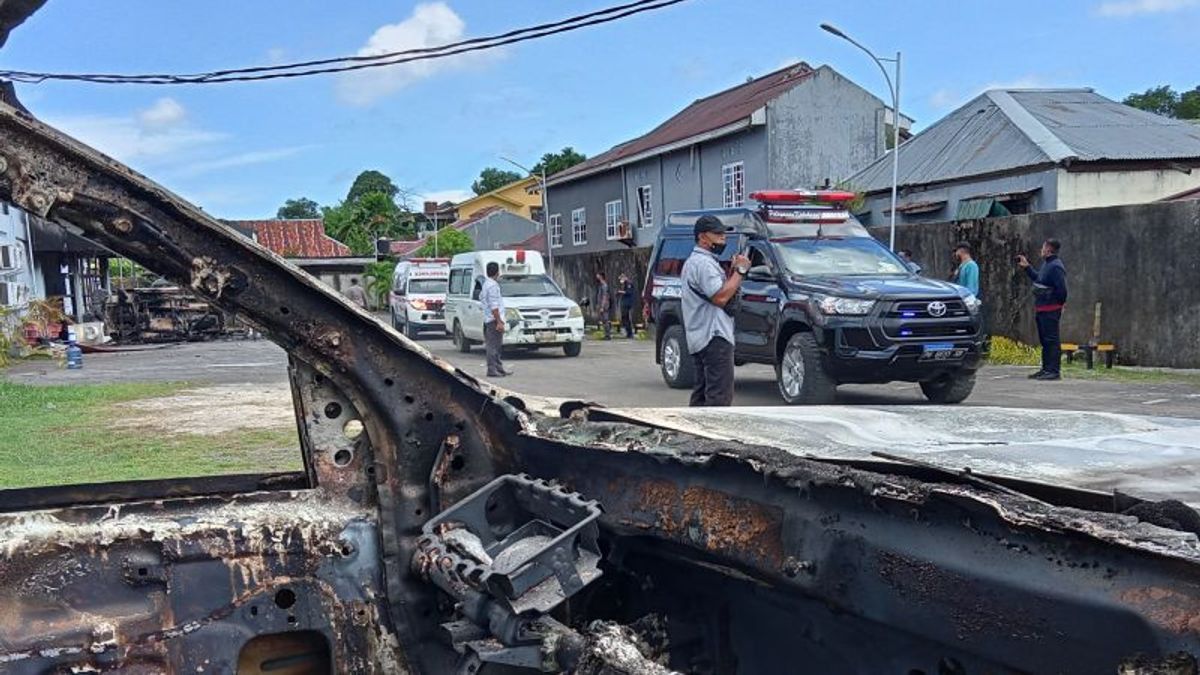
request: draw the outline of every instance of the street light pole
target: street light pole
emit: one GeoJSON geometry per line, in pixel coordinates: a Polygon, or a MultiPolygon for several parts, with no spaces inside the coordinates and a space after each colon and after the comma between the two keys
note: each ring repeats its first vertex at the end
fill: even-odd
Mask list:
{"type": "Polygon", "coordinates": [[[893,126],[892,170],[889,249],[895,251],[895,233],[898,186],[898,161],[901,118],[899,108],[901,53],[897,51],[895,58],[883,58],[877,57],[867,48],[830,24],[822,23],[820,26],[823,30],[843,39],[857,47],[868,55],[880,69],[888,85],[889,92],[892,98],[893,126]],[[894,80],[888,73],[882,62],[894,63],[895,75],[894,80]]]}
{"type": "MultiPolygon", "coordinates": [[[[547,271],[552,274],[553,272],[553,247],[549,225],[548,190],[546,183],[545,165],[541,167],[539,184],[541,201],[541,206],[547,250],[547,271]]],[[[526,167],[506,157],[501,156],[500,159],[509,163],[524,171],[532,176],[537,176],[538,174],[526,167]]]]}

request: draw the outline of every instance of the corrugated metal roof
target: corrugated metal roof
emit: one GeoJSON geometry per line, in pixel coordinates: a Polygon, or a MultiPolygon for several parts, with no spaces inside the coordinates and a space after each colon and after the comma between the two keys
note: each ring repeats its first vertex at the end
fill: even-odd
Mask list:
{"type": "MultiPolygon", "coordinates": [[[[1190,123],[1159,116],[1112,101],[1087,89],[1010,90],[988,90],[915,136],[900,148],[899,185],[924,185],[1014,169],[1072,161],[1175,160],[1200,158],[1200,127],[1190,123]]],[[[891,188],[891,159],[890,152],[850,178],[848,184],[861,191],[872,192],[891,188]]]]}
{"type": "Polygon", "coordinates": [[[604,167],[614,162],[730,125],[748,118],[755,111],[817,72],[806,63],[798,63],[705,98],[699,99],[645,135],[618,145],[603,153],[548,178],[547,182],[551,184],[604,167]]]}

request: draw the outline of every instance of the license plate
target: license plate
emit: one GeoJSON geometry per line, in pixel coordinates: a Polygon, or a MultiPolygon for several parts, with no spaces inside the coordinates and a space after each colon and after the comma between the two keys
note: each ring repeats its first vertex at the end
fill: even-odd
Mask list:
{"type": "Polygon", "coordinates": [[[958,360],[963,358],[967,350],[965,347],[957,347],[951,343],[931,343],[923,345],[923,351],[920,357],[921,361],[943,361],[958,360]]]}
{"type": "Polygon", "coordinates": [[[552,342],[557,339],[557,333],[550,331],[543,331],[535,333],[535,340],[539,342],[552,342]]]}

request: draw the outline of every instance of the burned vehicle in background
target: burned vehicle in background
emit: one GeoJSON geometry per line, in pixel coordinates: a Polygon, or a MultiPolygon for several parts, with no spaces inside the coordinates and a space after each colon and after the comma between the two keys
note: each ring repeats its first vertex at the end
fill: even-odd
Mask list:
{"type": "MultiPolygon", "coordinates": [[[[860,673],[1189,672],[1200,649],[1200,553],[1193,510],[1157,491],[1137,492],[1139,476],[1195,476],[1195,465],[1170,459],[1172,447],[1195,452],[1196,422],[1095,418],[1087,423],[1111,425],[1095,447],[1012,445],[977,474],[944,468],[1011,433],[1014,412],[956,410],[941,426],[983,430],[955,456],[915,459],[927,436],[879,441],[892,452],[865,452],[821,424],[895,432],[907,420],[900,412],[825,408],[720,412],[707,418],[684,412],[608,410],[578,402],[543,402],[497,389],[442,361],[289,264],[164,189],[10,105],[0,105],[0,197],[65,226],[187,287],[221,310],[235,312],[286,350],[304,470],[291,473],[0,490],[0,673],[248,673],[860,673]],[[1091,451],[1107,453],[1103,463],[1078,460],[1091,451]]],[[[907,423],[927,434],[941,411],[925,408],[907,423]]]]}

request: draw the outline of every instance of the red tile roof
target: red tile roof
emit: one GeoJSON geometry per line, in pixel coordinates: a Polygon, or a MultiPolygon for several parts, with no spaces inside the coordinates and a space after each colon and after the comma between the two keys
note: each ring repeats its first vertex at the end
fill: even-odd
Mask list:
{"type": "Polygon", "coordinates": [[[541,252],[546,250],[546,241],[544,233],[540,232],[522,241],[502,244],[498,247],[503,250],[533,250],[541,252]]]}
{"type": "Polygon", "coordinates": [[[570,177],[613,162],[729,125],[749,117],[755,111],[816,72],[807,63],[799,63],[776,71],[708,97],[696,101],[645,135],[619,145],[597,156],[549,177],[548,182],[570,177]]]}
{"type": "Polygon", "coordinates": [[[344,244],[326,235],[322,219],[302,219],[288,220],[272,219],[262,220],[228,221],[231,225],[244,231],[252,229],[259,244],[283,257],[292,258],[322,258],[349,257],[353,255],[351,249],[344,244]]]}

